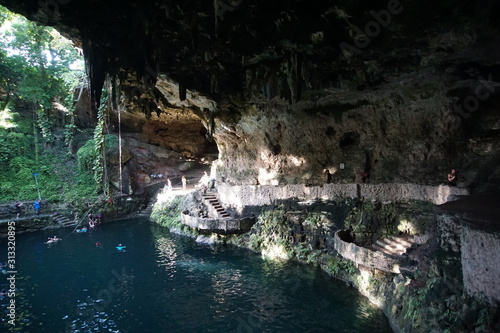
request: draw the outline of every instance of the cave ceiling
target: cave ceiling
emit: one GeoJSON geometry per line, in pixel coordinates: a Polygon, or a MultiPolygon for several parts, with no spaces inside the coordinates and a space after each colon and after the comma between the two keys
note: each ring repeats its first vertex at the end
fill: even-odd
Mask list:
{"type": "MultiPolygon", "coordinates": [[[[230,108],[231,95],[246,99],[255,94],[279,95],[283,99],[294,102],[303,98],[304,91],[337,85],[339,78],[361,71],[369,72],[369,61],[384,61],[386,66],[398,67],[397,61],[406,62],[413,56],[417,62],[419,50],[429,46],[433,35],[444,29],[454,32],[481,25],[495,27],[500,10],[495,1],[401,1],[397,0],[321,1],[271,1],[255,0],[177,1],[143,0],[139,1],[53,0],[26,1],[14,0],[0,0],[0,4],[37,22],[55,27],[82,48],[89,66],[93,96],[99,98],[106,74],[117,76],[124,73],[133,73],[147,85],[155,83],[161,73],[178,83],[180,99],[185,99],[186,88],[200,92],[230,108]]],[[[357,87],[378,85],[383,78],[374,74],[357,87]]],[[[444,53],[453,51],[443,46],[444,53]]]]}
{"type": "MultiPolygon", "coordinates": [[[[353,182],[360,169],[370,170],[373,181],[437,182],[442,173],[453,164],[469,168],[467,178],[476,182],[500,184],[499,152],[500,66],[500,4],[494,0],[475,1],[427,0],[323,0],[309,1],[217,0],[213,1],[109,0],[0,0],[0,4],[41,24],[53,26],[83,50],[89,74],[94,108],[98,106],[103,85],[112,78],[115,90],[129,112],[164,121],[175,118],[174,113],[188,110],[202,121],[208,133],[216,139],[225,179],[233,183],[260,184],[270,183],[319,182],[324,167],[335,173],[336,181],[353,182]]],[[[150,131],[164,133],[164,128],[153,124],[150,131]]]]}

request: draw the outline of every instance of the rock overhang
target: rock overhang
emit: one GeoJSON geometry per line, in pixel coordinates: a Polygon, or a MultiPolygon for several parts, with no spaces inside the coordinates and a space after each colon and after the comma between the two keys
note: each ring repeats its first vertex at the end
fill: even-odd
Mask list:
{"type": "MultiPolygon", "coordinates": [[[[476,111],[459,114],[455,107],[474,94],[481,77],[495,81],[499,73],[494,55],[499,43],[495,33],[499,30],[494,18],[500,7],[495,2],[450,4],[446,1],[416,3],[396,0],[345,2],[316,1],[313,6],[306,1],[294,1],[285,5],[253,0],[215,1],[179,1],[164,3],[156,1],[107,2],[56,0],[34,2],[0,0],[7,7],[41,23],[54,26],[83,49],[88,63],[94,101],[98,101],[102,83],[108,74],[134,87],[120,86],[122,93],[131,106],[148,117],[155,110],[159,116],[168,108],[181,112],[187,108],[197,115],[215,138],[226,160],[223,171],[232,182],[250,184],[262,173],[275,175],[279,183],[302,182],[318,184],[320,171],[326,167],[336,168],[341,181],[352,181],[360,169],[367,167],[372,170],[372,182],[411,181],[435,184],[438,175],[453,163],[476,170],[466,177],[478,179],[494,169],[482,170],[471,156],[473,150],[481,150],[493,164],[497,150],[487,152],[479,146],[466,143],[494,132],[490,123],[497,118],[492,110],[499,104],[494,92],[476,111]],[[295,160],[306,161],[299,168],[292,165],[295,160]],[[244,175],[236,169],[256,170],[244,175]],[[405,174],[414,174],[413,179],[405,178],[405,174]]],[[[498,134],[489,140],[498,140],[498,134]]]]}

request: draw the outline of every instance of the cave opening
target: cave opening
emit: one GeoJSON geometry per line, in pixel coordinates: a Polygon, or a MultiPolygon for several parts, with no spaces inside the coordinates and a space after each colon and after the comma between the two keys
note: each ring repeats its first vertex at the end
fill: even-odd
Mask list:
{"type": "Polygon", "coordinates": [[[358,146],[360,142],[360,134],[354,131],[350,131],[343,134],[339,142],[339,147],[343,149],[349,148],[351,147],[358,146]]]}
{"type": "Polygon", "coordinates": [[[203,127],[204,128],[200,131],[200,135],[201,133],[205,139],[204,143],[204,147],[201,153],[203,155],[218,155],[219,151],[218,146],[216,140],[211,140],[211,141],[206,138],[207,136],[208,131],[207,129],[203,127]]]}
{"type": "Polygon", "coordinates": [[[336,132],[334,128],[332,126],[328,126],[325,130],[325,135],[330,138],[335,136],[336,132]]]}

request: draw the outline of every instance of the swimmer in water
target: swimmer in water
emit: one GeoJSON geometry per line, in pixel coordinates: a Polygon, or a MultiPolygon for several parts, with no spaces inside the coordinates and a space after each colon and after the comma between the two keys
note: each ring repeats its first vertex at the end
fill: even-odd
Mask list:
{"type": "Polygon", "coordinates": [[[87,232],[87,228],[85,227],[81,227],[83,228],[80,228],[76,230],[78,233],[82,233],[87,232]]]}
{"type": "Polygon", "coordinates": [[[127,247],[122,245],[122,244],[120,244],[116,247],[118,251],[122,251],[127,247]]]}
{"type": "Polygon", "coordinates": [[[96,247],[101,247],[101,244],[98,240],[95,244],[96,247]]]}
{"type": "Polygon", "coordinates": [[[56,242],[62,240],[56,236],[55,236],[52,238],[49,237],[47,241],[47,242],[44,243],[47,244],[48,244],[56,242]]]}

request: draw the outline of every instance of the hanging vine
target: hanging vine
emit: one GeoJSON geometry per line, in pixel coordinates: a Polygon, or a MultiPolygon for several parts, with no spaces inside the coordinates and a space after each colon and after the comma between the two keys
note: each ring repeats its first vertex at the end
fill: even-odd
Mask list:
{"type": "Polygon", "coordinates": [[[53,127],[52,121],[47,114],[43,107],[43,106],[40,105],[40,109],[36,111],[37,117],[37,123],[39,130],[40,128],[40,133],[42,137],[44,145],[47,146],[52,144],[54,140],[52,133],[52,125],[53,127]]]}
{"type": "Polygon", "coordinates": [[[109,184],[105,166],[106,164],[105,140],[105,136],[104,129],[106,128],[107,110],[107,95],[103,94],[104,103],[102,103],[98,110],[98,119],[96,127],[94,131],[94,137],[95,145],[94,147],[97,157],[94,162],[93,171],[94,175],[94,179],[97,184],[102,184],[105,195],[109,196],[109,184]]]}

